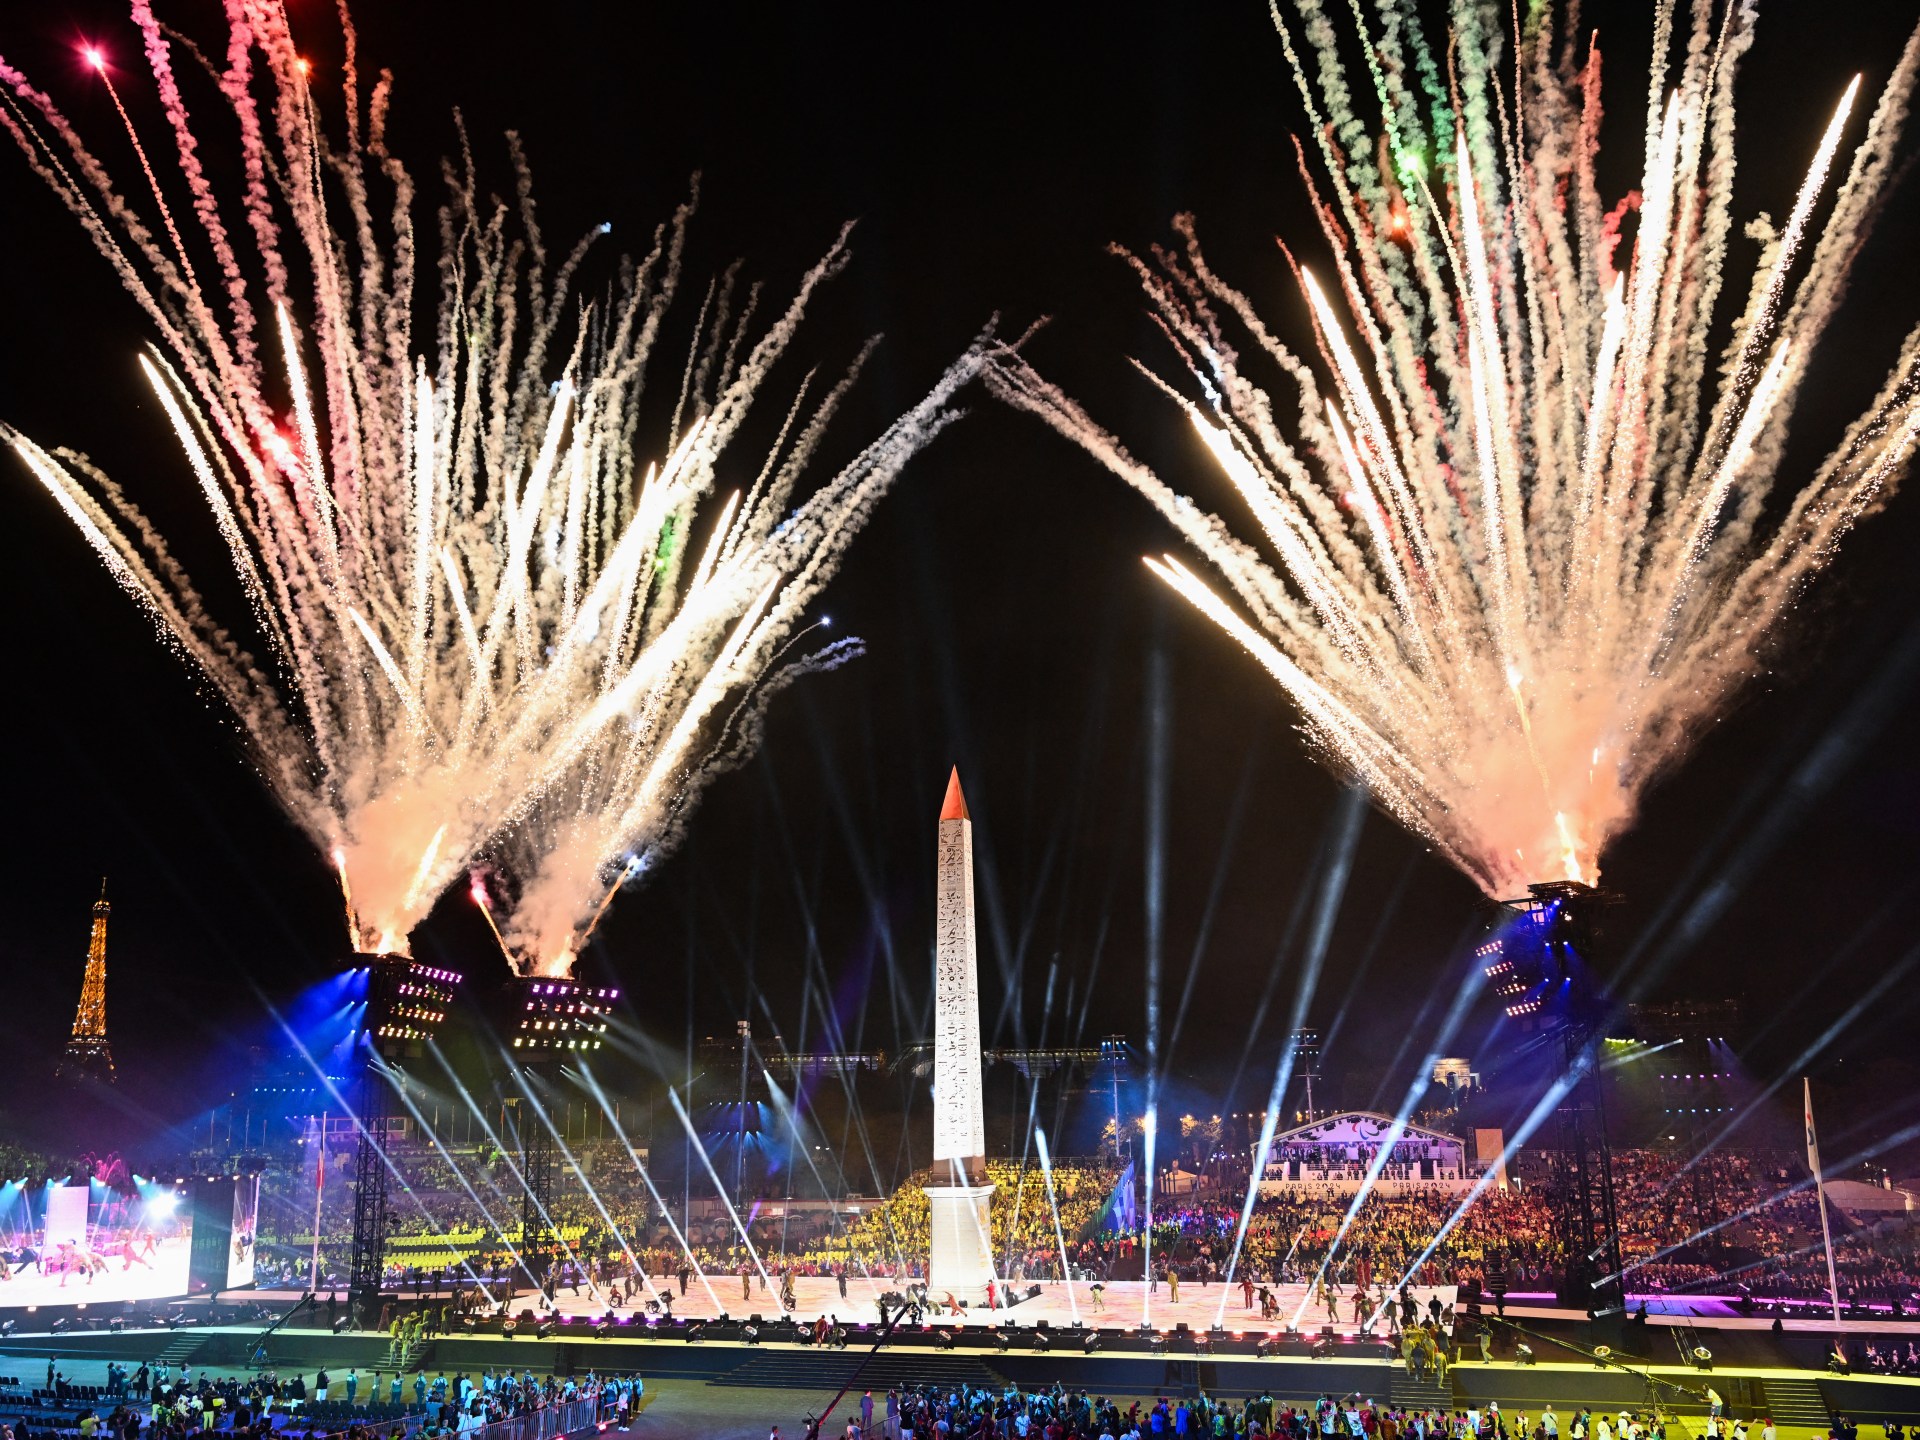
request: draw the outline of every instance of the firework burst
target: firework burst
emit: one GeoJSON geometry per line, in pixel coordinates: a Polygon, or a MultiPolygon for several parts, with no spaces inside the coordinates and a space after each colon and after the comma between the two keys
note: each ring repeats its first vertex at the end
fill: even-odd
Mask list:
{"type": "Polygon", "coordinates": [[[1497,897],[1546,878],[1594,882],[1605,843],[1631,821],[1638,796],[1759,664],[1761,644],[1848,529],[1894,487],[1920,430],[1920,330],[1910,335],[1882,392],[1795,494],[1775,497],[1787,426],[1886,184],[1920,60],[1917,31],[1862,127],[1858,80],[1841,96],[1785,224],[1752,221],[1758,257],[1732,337],[1716,347],[1713,314],[1733,259],[1734,73],[1753,39],[1753,6],[1659,5],[1640,188],[1610,207],[1599,192],[1600,52],[1555,35],[1544,9],[1532,9],[1509,66],[1486,7],[1456,4],[1445,62],[1427,45],[1413,4],[1381,3],[1357,38],[1365,75],[1348,73],[1337,28],[1317,0],[1297,0],[1291,17],[1272,11],[1321,163],[1299,156],[1332,262],[1316,271],[1288,253],[1319,361],[1296,354],[1207,263],[1184,216],[1179,247],[1128,256],[1186,377],[1155,382],[1185,413],[1268,548],[1246,543],[1139,462],[1074,401],[1013,354],[993,362],[988,381],[1003,398],[1042,416],[1150,499],[1206,561],[1225,593],[1174,556],[1148,559],[1155,572],[1253,655],[1289,694],[1320,751],[1497,897]],[[1278,400],[1251,373],[1266,365],[1283,379],[1278,400]],[[1864,129],[1841,176],[1831,180],[1848,134],[1864,129]],[[1684,27],[1677,77],[1665,63],[1684,27]]]}
{"type": "MultiPolygon", "coordinates": [[[[220,621],[131,498],[79,453],[5,437],[110,570],[232,710],[273,793],[337,868],[356,949],[397,950],[440,895],[491,850],[508,853],[539,918],[501,926],[527,967],[554,967],[566,933],[591,915],[626,848],[665,846],[713,757],[739,738],[716,720],[751,697],[867,512],[909,457],[955,416],[949,401],[975,368],[976,349],[853,461],[819,482],[808,465],[854,374],[798,382],[772,445],[743,457],[742,426],[794,339],[810,299],[846,262],[844,231],[783,307],[727,275],[708,288],[653,464],[637,458],[642,398],[680,282],[689,203],[586,304],[574,299],[595,232],[561,255],[548,252],[517,138],[509,135],[517,193],[508,203],[484,197],[464,142],[437,208],[438,250],[422,263],[415,181],[388,147],[389,76],[363,89],[350,25],[338,97],[319,97],[279,0],[232,3],[219,61],[177,37],[139,0],[132,11],[168,139],[165,164],[154,166],[117,88],[112,92],[145,185],[126,191],[49,96],[0,60],[0,120],[137,300],[158,337],[140,367],[177,437],[251,612],[244,626],[220,621]],[[215,184],[186,97],[203,79],[222,124],[237,127],[237,193],[215,184]],[[724,501],[716,493],[726,468],[757,479],[724,501]],[[434,314],[432,335],[415,334],[417,306],[434,314]],[[323,98],[344,123],[322,125],[323,98]]],[[[112,56],[90,46],[85,60],[111,89],[112,56]]]]}

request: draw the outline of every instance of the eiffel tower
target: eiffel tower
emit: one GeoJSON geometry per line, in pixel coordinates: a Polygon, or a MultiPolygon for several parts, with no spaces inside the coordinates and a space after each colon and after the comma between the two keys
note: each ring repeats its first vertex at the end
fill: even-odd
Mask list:
{"type": "Polygon", "coordinates": [[[106,899],[104,878],[100,898],[93,907],[91,935],[81,994],[71,1035],[56,1073],[60,1078],[71,1080],[93,1079],[113,1083],[115,1076],[106,1029],[106,932],[110,906],[106,899]]]}

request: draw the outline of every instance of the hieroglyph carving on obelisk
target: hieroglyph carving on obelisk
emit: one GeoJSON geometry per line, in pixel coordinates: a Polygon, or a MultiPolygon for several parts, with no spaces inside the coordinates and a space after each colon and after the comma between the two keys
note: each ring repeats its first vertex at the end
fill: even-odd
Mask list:
{"type": "Polygon", "coordinates": [[[951,776],[939,822],[935,974],[934,1121],[933,1155],[937,1177],[957,1174],[964,1183],[982,1178],[985,1151],[978,989],[971,846],[971,823],[956,768],[951,776]]]}

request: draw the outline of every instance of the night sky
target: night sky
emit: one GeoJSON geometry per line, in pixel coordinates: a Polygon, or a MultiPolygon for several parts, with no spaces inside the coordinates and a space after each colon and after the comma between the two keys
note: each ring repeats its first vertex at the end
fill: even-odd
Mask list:
{"type": "MultiPolygon", "coordinates": [[[[1217,1094],[1248,1062],[1236,1102],[1263,1099],[1304,936],[1295,922],[1352,803],[1302,749],[1287,706],[1254,664],[1149,576],[1139,559],[1176,543],[1145,503],[1052,433],[975,392],[969,417],[913,464],[860,538],[821,606],[869,655],[786,693],[757,760],[709,791],[682,853],[612,911],[589,962],[624,983],[642,1028],[673,1047],[742,1018],[816,1045],[829,1008],[853,1045],[890,1048],[925,1034],[935,819],[950,763],[959,762],[976,825],[985,1029],[1001,1043],[1145,1034],[1149,784],[1166,783],[1162,1019],[1173,1082],[1217,1094]]],[[[867,332],[887,339],[835,435],[847,449],[879,430],[996,311],[1010,332],[1052,315],[1030,353],[1175,484],[1224,509],[1219,476],[1193,462],[1177,416],[1126,364],[1162,358],[1130,277],[1103,247],[1163,240],[1176,212],[1194,211],[1214,269],[1248,290],[1282,336],[1305,348],[1305,311],[1272,239],[1320,254],[1289,139],[1304,118],[1263,4],[1245,0],[1191,6],[414,4],[358,4],[362,62],[396,72],[395,143],[428,191],[460,105],[488,180],[510,185],[502,130],[522,133],[552,243],[611,220],[611,243],[637,249],[703,174],[690,260],[695,282],[739,257],[780,296],[852,216],[854,265],[816,304],[799,353],[840,365],[867,332]]],[[[69,1026],[99,877],[109,876],[111,1036],[131,1093],[160,1116],[187,1112],[266,1031],[259,995],[281,1002],[340,963],[346,944],[331,873],[248,773],[228,718],[199,692],[19,464],[0,463],[0,624],[7,648],[0,768],[6,832],[0,1035],[15,1078],[37,1075],[69,1026]]],[[[1739,995],[1748,1005],[1751,1065],[1769,1077],[1914,942],[1919,913],[1920,494],[1907,493],[1859,530],[1775,651],[1775,667],[1648,798],[1638,825],[1606,856],[1614,954],[1669,947],[1662,997],[1739,995]]],[[[0,416],[44,442],[84,448],[153,509],[196,573],[219,565],[185,465],[138,380],[141,317],[10,143],[0,155],[0,416]]],[[[1365,812],[1312,1020],[1341,1027],[1325,1068],[1361,1104],[1484,907],[1478,891],[1381,814],[1365,812]]],[[[1737,214],[1783,214],[1831,106],[1856,70],[1876,94],[1912,20],[1911,5],[1768,4],[1743,75],[1737,214]]],[[[1788,481],[1812,464],[1874,390],[1919,308],[1920,188],[1910,176],[1892,195],[1794,427],[1788,481]]],[[[77,60],[81,41],[102,43],[151,142],[159,127],[123,8],[49,0],[6,8],[0,51],[50,89],[127,178],[110,104],[77,60]]],[[[1816,1062],[1830,1083],[1877,1064],[1864,1089],[1890,1129],[1915,1120],[1916,985],[1901,985],[1816,1062]]],[[[1636,166],[1650,4],[1587,6],[1610,65],[1609,200],[1636,166]]],[[[456,894],[416,936],[417,953],[460,966],[482,991],[505,974],[478,917],[456,894]]],[[[294,0],[322,80],[339,52],[332,0],[294,0]]],[[[216,37],[218,6],[199,0],[159,8],[189,34],[216,37]]],[[[1732,265],[1743,287],[1754,245],[1736,240],[1732,265]]]]}

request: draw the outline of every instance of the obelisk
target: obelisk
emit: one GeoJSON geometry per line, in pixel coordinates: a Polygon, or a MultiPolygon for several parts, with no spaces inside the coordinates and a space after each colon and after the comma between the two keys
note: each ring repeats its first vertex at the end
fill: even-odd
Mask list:
{"type": "Polygon", "coordinates": [[[983,1304],[994,1272],[988,1202],[994,1187],[985,1177],[980,1035],[971,848],[971,824],[956,767],[951,775],[939,821],[935,955],[934,1111],[933,1182],[926,1187],[930,1208],[931,1232],[928,1280],[930,1299],[939,1304],[948,1293],[971,1305],[983,1304]]]}

